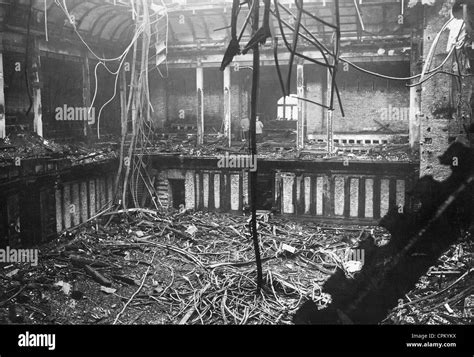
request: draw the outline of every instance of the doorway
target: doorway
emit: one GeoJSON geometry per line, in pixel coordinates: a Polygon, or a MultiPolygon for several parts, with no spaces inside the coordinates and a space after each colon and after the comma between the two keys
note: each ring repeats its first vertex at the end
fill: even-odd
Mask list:
{"type": "Polygon", "coordinates": [[[183,179],[169,179],[169,185],[171,192],[171,199],[172,207],[178,209],[180,208],[180,205],[185,205],[185,180],[183,179]]]}

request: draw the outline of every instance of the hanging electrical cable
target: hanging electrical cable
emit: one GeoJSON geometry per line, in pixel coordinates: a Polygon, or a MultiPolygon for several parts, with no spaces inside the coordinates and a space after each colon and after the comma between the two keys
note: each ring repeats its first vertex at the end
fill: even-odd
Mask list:
{"type": "MultiPolygon", "coordinates": [[[[408,87],[414,87],[420,85],[430,79],[441,72],[438,70],[443,67],[448,60],[456,50],[457,45],[455,42],[442,62],[433,71],[429,71],[439,39],[442,33],[448,26],[454,18],[450,18],[442,27],[434,39],[429,51],[427,58],[420,75],[420,79],[417,83],[407,84],[408,87]],[[428,72],[428,75],[425,79],[425,76],[428,72]]],[[[456,37],[457,42],[460,35],[464,28],[464,26],[461,26],[456,37]]],[[[460,41],[464,42],[464,38],[460,41]]]]}
{"type": "Polygon", "coordinates": [[[112,58],[104,58],[97,55],[92,49],[89,44],[85,41],[83,37],[78,30],[75,21],[73,21],[74,17],[70,14],[67,8],[66,1],[67,0],[63,0],[62,6],[59,2],[56,3],[63,11],[67,17],[72,26],[74,31],[80,40],[86,47],[89,51],[97,60],[105,62],[109,62],[118,61],[127,54],[134,42],[137,35],[140,35],[140,29],[138,29],[130,43],[125,50],[120,56],[112,58]]]}
{"type": "Polygon", "coordinates": [[[291,76],[293,65],[294,58],[296,51],[298,42],[300,26],[303,12],[303,0],[295,0],[295,4],[297,4],[298,9],[298,13],[294,30],[293,34],[292,47],[290,53],[290,57],[288,65],[288,71],[286,85],[286,92],[289,93],[291,92],[291,81],[292,77],[291,76]]]}
{"type": "MultiPolygon", "coordinates": [[[[127,100],[126,80],[124,76],[122,83],[126,102],[122,106],[122,136],[120,148],[120,160],[116,179],[114,198],[118,199],[118,191],[121,182],[120,205],[126,208],[128,204],[128,198],[131,198],[132,202],[136,207],[140,206],[139,187],[144,187],[152,197],[156,195],[149,173],[144,169],[146,166],[142,154],[147,150],[153,130],[151,126],[151,115],[154,111],[150,100],[148,78],[150,60],[161,54],[157,51],[156,56],[150,57],[149,53],[153,37],[157,38],[155,43],[160,42],[161,29],[159,25],[159,21],[166,20],[165,28],[164,49],[166,71],[168,72],[167,61],[169,29],[169,20],[167,7],[164,1],[162,0],[162,9],[151,14],[148,0],[129,0],[135,27],[130,41],[121,54],[115,57],[107,58],[98,55],[85,40],[79,31],[72,15],[67,8],[66,1],[57,0],[56,3],[66,16],[79,39],[89,51],[98,61],[94,69],[95,86],[93,98],[89,110],[94,106],[97,96],[99,83],[98,70],[100,66],[114,76],[114,90],[112,96],[103,103],[99,111],[97,122],[97,135],[100,139],[100,119],[106,106],[116,98],[118,81],[123,72],[123,66],[132,51],[130,83],[127,100]],[[125,151],[125,139],[128,134],[128,120],[129,116],[132,122],[131,143],[125,151]],[[112,70],[107,64],[118,62],[116,69],[112,70]],[[156,30],[152,31],[153,24],[156,30]]],[[[160,75],[164,77],[157,65],[153,67],[159,70],[160,75]]]]}
{"type": "MultiPolygon", "coordinates": [[[[309,62],[320,65],[329,69],[331,77],[333,74],[333,66],[329,62],[325,52],[334,57],[334,55],[319,41],[318,41],[313,34],[311,39],[301,33],[300,36],[318,49],[322,55],[325,63],[319,61],[303,54],[292,50],[292,47],[289,43],[284,32],[283,25],[294,33],[295,29],[284,20],[281,17],[279,10],[281,8],[296,21],[297,17],[288,9],[284,6],[280,4],[278,0],[274,0],[274,10],[271,12],[277,20],[279,27],[281,36],[286,47],[290,53],[295,53],[295,55],[309,62]]],[[[335,84],[335,89],[339,104],[342,116],[344,116],[344,111],[339,91],[336,82],[335,84]]],[[[281,76],[281,71],[279,61],[275,60],[277,72],[281,76]]],[[[311,33],[299,20],[301,28],[305,31],[311,33]]],[[[323,103],[317,103],[313,101],[307,100],[320,106],[325,107],[323,103]]],[[[274,58],[279,57],[275,52],[275,47],[274,50],[274,58]]],[[[287,90],[286,88],[281,90],[285,93],[287,90]]]]}

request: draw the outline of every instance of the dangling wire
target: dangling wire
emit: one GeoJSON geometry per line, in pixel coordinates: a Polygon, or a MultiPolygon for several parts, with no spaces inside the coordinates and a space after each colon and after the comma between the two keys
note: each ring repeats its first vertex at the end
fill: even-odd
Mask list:
{"type": "MultiPolygon", "coordinates": [[[[274,0],[274,8],[271,12],[278,22],[280,34],[286,47],[290,53],[290,62],[292,65],[293,60],[291,57],[296,56],[301,58],[309,62],[328,68],[329,72],[332,78],[335,69],[334,65],[330,64],[327,55],[329,55],[335,58],[336,54],[332,52],[307,29],[302,22],[300,15],[307,12],[303,7],[303,3],[299,3],[299,0],[294,0],[299,13],[295,16],[291,11],[281,4],[280,4],[278,0],[274,0]],[[315,47],[322,55],[324,63],[296,51],[295,42],[291,45],[286,38],[286,37],[283,25],[298,35],[315,47]],[[295,25],[293,27],[280,17],[280,7],[295,20],[295,25]],[[309,37],[299,31],[299,28],[303,29],[309,36],[309,37]]],[[[334,89],[338,99],[338,101],[342,116],[344,116],[344,112],[338,87],[336,82],[334,80],[334,89]]],[[[278,58],[277,50],[274,45],[274,55],[277,73],[281,76],[281,70],[278,58]]],[[[289,90],[288,86],[291,82],[291,66],[290,66],[286,84],[286,88],[282,88],[282,92],[288,94],[289,90]]],[[[305,101],[324,107],[326,107],[324,104],[309,100],[305,101]]],[[[336,27],[335,25],[331,25],[332,29],[336,27]]],[[[324,19],[322,23],[327,23],[324,19]]]]}
{"type": "Polygon", "coordinates": [[[303,12],[303,1],[301,0],[295,0],[296,5],[297,3],[298,9],[298,13],[294,31],[293,35],[292,48],[290,55],[288,72],[286,86],[287,90],[287,94],[291,92],[291,78],[292,80],[291,74],[293,65],[294,57],[296,52],[299,35],[299,31],[303,12]],[[299,7],[298,5],[299,2],[299,7]]]}

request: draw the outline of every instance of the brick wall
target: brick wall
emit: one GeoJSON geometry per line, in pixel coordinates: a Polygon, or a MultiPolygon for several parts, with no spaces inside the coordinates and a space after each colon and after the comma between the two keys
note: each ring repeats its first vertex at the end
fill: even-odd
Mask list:
{"type": "MultiPolygon", "coordinates": [[[[81,137],[83,132],[83,126],[81,122],[55,120],[56,108],[65,106],[72,107],[83,107],[83,89],[82,66],[81,60],[76,58],[57,58],[42,56],[41,61],[40,75],[43,122],[43,130],[45,138],[81,137]]],[[[27,92],[24,71],[24,54],[5,53],[4,58],[6,111],[7,119],[7,125],[27,124],[32,131],[33,113],[32,107],[27,119],[26,113],[30,104],[27,92]],[[17,62],[20,64],[20,71],[16,71],[17,62]]],[[[94,104],[96,120],[101,106],[113,97],[114,91],[115,78],[101,66],[97,70],[98,86],[96,100],[94,104]]],[[[117,87],[117,94],[114,98],[103,110],[101,116],[101,128],[103,133],[118,132],[120,125],[120,101],[117,87]]],[[[94,93],[95,85],[94,68],[96,63],[90,62],[91,100],[94,93]]],[[[30,77],[30,92],[33,84],[30,77]]]]}
{"type": "MultiPolygon", "coordinates": [[[[24,55],[6,52],[3,54],[5,93],[5,107],[7,118],[10,116],[14,116],[21,120],[25,119],[24,116],[29,104],[24,73],[24,55]],[[21,66],[17,67],[17,62],[21,66]],[[20,68],[20,72],[16,70],[20,68]]],[[[9,124],[7,119],[7,125],[9,124]]]]}
{"type": "MultiPolygon", "coordinates": [[[[180,122],[194,124],[196,123],[196,69],[170,69],[168,79],[166,80],[167,96],[167,121],[172,122],[180,122]],[[179,117],[181,110],[184,115],[184,119],[179,117]]],[[[153,98],[156,94],[152,92],[151,97],[153,98]]]]}
{"type": "Polygon", "coordinates": [[[233,70],[231,72],[231,93],[232,97],[231,101],[232,113],[231,117],[232,123],[232,134],[238,138],[240,131],[240,121],[243,116],[249,116],[250,106],[249,108],[251,88],[251,70],[247,69],[242,69],[237,72],[233,70]]]}
{"type": "MultiPolygon", "coordinates": [[[[440,165],[437,157],[443,153],[449,145],[450,141],[459,136],[463,136],[462,126],[460,120],[456,118],[456,114],[454,110],[456,106],[456,97],[453,91],[455,85],[452,78],[442,75],[438,75],[433,77],[422,85],[422,117],[420,121],[420,175],[432,174],[437,180],[443,180],[448,177],[451,171],[448,167],[440,165]]],[[[441,4],[427,9],[427,20],[423,35],[423,54],[426,56],[436,35],[448,18],[444,16],[440,16],[441,4]]],[[[440,38],[431,67],[437,66],[443,61],[447,54],[446,50],[449,31],[446,31],[440,38]]],[[[452,63],[450,59],[443,69],[447,71],[451,70],[452,63]]]]}
{"type": "MultiPolygon", "coordinates": [[[[152,119],[157,127],[161,127],[165,126],[165,120],[167,124],[178,123],[196,124],[196,112],[197,108],[196,89],[196,70],[192,68],[190,69],[170,69],[169,74],[167,78],[162,78],[156,73],[153,74],[153,79],[150,88],[151,101],[154,107],[155,112],[152,119]]],[[[223,73],[216,68],[208,69],[204,68],[204,84],[203,88],[204,98],[204,116],[206,131],[213,131],[212,127],[219,131],[223,116],[223,73]]]]}
{"type": "MultiPolygon", "coordinates": [[[[83,129],[83,123],[79,122],[62,121],[55,120],[56,108],[66,105],[69,107],[83,107],[82,86],[82,64],[78,61],[69,61],[52,58],[42,58],[41,69],[43,85],[42,92],[43,125],[45,137],[78,136],[82,135],[83,129]]],[[[97,119],[100,107],[104,101],[102,98],[104,94],[100,93],[103,89],[104,83],[99,80],[99,86],[98,95],[101,99],[97,99],[94,104],[96,117],[97,119]]],[[[94,76],[94,67],[91,65],[91,101],[93,96],[95,83],[94,76]]]]}
{"type": "MultiPolygon", "coordinates": [[[[338,76],[338,82],[346,115],[343,119],[338,107],[335,112],[334,130],[340,132],[357,132],[363,130],[374,131],[387,124],[389,129],[399,132],[408,132],[409,91],[404,82],[381,79],[361,73],[350,68],[345,72],[341,66],[338,76]]],[[[195,69],[170,69],[168,79],[157,78],[150,87],[152,102],[155,107],[154,119],[160,127],[166,118],[168,124],[177,122],[195,124],[196,119],[195,78],[195,69]],[[185,119],[179,119],[179,110],[184,111],[185,119]]],[[[206,132],[214,132],[213,128],[220,130],[223,118],[223,73],[216,68],[204,68],[204,112],[206,132]]],[[[277,116],[277,102],[283,96],[274,65],[261,67],[258,112],[267,130],[280,127],[275,120],[277,116]]],[[[251,70],[242,68],[238,71],[231,70],[232,120],[233,135],[238,135],[240,119],[245,115],[249,115],[249,98],[251,90],[251,70]]],[[[326,103],[326,69],[312,64],[305,64],[305,82],[308,99],[326,103]]],[[[322,107],[306,102],[307,133],[325,133],[325,112],[322,107]]],[[[392,64],[385,62],[380,64],[366,63],[358,63],[363,67],[373,71],[395,76],[409,76],[409,63],[398,63],[392,64]]],[[[293,70],[293,78],[292,93],[296,93],[296,65],[293,70]]],[[[282,66],[282,72],[285,79],[287,72],[287,66],[282,66]]]]}
{"type": "Polygon", "coordinates": [[[213,129],[220,131],[223,121],[224,116],[223,97],[223,72],[216,68],[204,68],[204,112],[205,128],[206,132],[215,132],[213,129]]]}
{"type": "MultiPolygon", "coordinates": [[[[374,131],[382,127],[376,121],[384,125],[388,125],[388,129],[396,131],[408,132],[409,90],[403,81],[395,81],[383,79],[366,74],[349,67],[346,72],[341,64],[337,76],[337,80],[345,113],[345,118],[341,114],[337,102],[335,102],[336,109],[334,116],[334,131],[339,132],[370,131],[374,131]],[[402,119],[400,112],[404,114],[402,119]],[[397,118],[396,112],[400,113],[397,118]],[[390,116],[388,110],[392,112],[390,116]]],[[[409,63],[385,63],[355,63],[361,67],[375,72],[398,77],[409,77],[409,63]]]]}
{"type": "MultiPolygon", "coordinates": [[[[307,98],[319,103],[324,103],[325,99],[324,91],[326,90],[326,70],[317,65],[304,65],[304,73],[306,85],[306,94],[307,98]]],[[[324,108],[310,103],[305,103],[306,111],[307,133],[309,134],[317,132],[325,132],[326,128],[325,121],[324,108]]]]}
{"type": "MultiPolygon", "coordinates": [[[[336,100],[336,109],[334,119],[334,131],[343,132],[355,132],[363,130],[374,131],[380,128],[380,124],[376,123],[374,119],[385,125],[390,129],[399,132],[408,132],[409,91],[404,82],[381,79],[362,73],[351,68],[346,72],[341,65],[337,79],[346,117],[342,117],[336,100]]],[[[274,66],[267,66],[262,68],[259,106],[258,110],[262,117],[267,122],[266,128],[277,127],[276,123],[270,123],[277,117],[277,102],[283,96],[274,66]]],[[[326,103],[326,70],[319,66],[311,64],[305,64],[304,71],[307,98],[320,103],[326,103]]],[[[324,133],[326,129],[325,122],[325,111],[322,107],[309,103],[305,103],[307,129],[307,133],[324,133]]],[[[409,76],[409,63],[402,63],[392,64],[385,62],[380,64],[364,63],[358,63],[362,67],[377,72],[395,76],[409,76]]],[[[285,80],[288,67],[282,65],[282,73],[285,80]]],[[[296,83],[292,83],[291,93],[296,94],[296,83]]],[[[294,82],[296,82],[296,66],[292,70],[294,82]]]]}
{"type": "MultiPolygon", "coordinates": [[[[154,70],[150,75],[150,91],[151,101],[154,109],[153,118],[154,127],[165,128],[175,123],[190,124],[196,124],[196,69],[178,69],[170,69],[167,77],[163,78],[154,70]],[[184,114],[184,118],[180,118],[180,112],[184,114]]],[[[223,105],[223,73],[217,68],[204,68],[204,116],[206,132],[215,132],[221,129],[224,110],[223,105]]],[[[244,69],[237,71],[231,69],[231,94],[232,98],[231,109],[232,130],[234,135],[238,135],[238,130],[242,116],[247,115],[249,109],[248,104],[251,81],[250,77],[251,71],[244,69]]]]}
{"type": "Polygon", "coordinates": [[[153,107],[152,120],[153,126],[158,129],[162,129],[164,127],[167,117],[167,97],[166,92],[167,90],[168,78],[166,78],[166,73],[163,73],[164,78],[160,75],[158,71],[152,71],[149,75],[150,99],[153,107]]]}

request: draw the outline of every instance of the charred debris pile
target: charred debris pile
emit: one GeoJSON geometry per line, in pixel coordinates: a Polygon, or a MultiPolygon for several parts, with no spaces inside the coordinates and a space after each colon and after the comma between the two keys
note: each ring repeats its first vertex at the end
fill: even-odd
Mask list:
{"type": "MultiPolygon", "coordinates": [[[[363,255],[354,253],[358,247],[381,249],[386,246],[390,236],[383,228],[368,229],[360,226],[326,226],[313,223],[297,223],[259,211],[258,227],[264,272],[264,288],[256,295],[254,252],[248,226],[249,217],[224,214],[181,211],[165,214],[145,209],[130,209],[105,214],[100,218],[66,232],[58,239],[40,248],[37,265],[3,265],[0,272],[0,321],[12,323],[112,324],[292,324],[296,312],[305,301],[310,301],[323,311],[328,310],[334,298],[327,293],[326,285],[329,278],[343,272],[344,276],[353,277],[358,275],[364,259],[369,260],[370,249],[363,255]]],[[[392,312],[386,311],[386,323],[469,323],[463,311],[465,298],[472,292],[472,242],[466,241],[451,248],[406,297],[407,301],[399,304],[392,312]]]]}
{"type": "Polygon", "coordinates": [[[111,136],[107,140],[97,141],[81,142],[76,140],[75,142],[63,140],[63,141],[44,139],[33,133],[26,131],[17,131],[12,133],[5,138],[0,140],[0,167],[15,165],[15,160],[42,159],[46,160],[63,159],[69,160],[73,166],[93,162],[97,162],[117,157],[118,139],[111,136]]]}
{"type": "MultiPolygon", "coordinates": [[[[257,142],[258,157],[262,159],[295,160],[353,160],[376,161],[398,161],[415,162],[419,159],[413,155],[408,144],[400,143],[389,143],[374,145],[348,145],[339,147],[332,155],[327,155],[326,143],[319,143],[313,140],[307,142],[304,149],[297,149],[293,138],[288,138],[286,134],[271,134],[257,142]]],[[[196,140],[194,134],[161,134],[154,137],[150,146],[142,149],[146,152],[154,154],[179,155],[201,157],[212,157],[227,152],[237,154],[249,154],[249,142],[234,141],[228,148],[228,139],[217,135],[206,135],[205,145],[195,145],[196,140]]]]}
{"type": "MultiPolygon", "coordinates": [[[[97,221],[82,226],[41,248],[37,266],[4,266],[0,274],[2,290],[0,301],[0,319],[5,322],[46,323],[118,323],[123,324],[144,323],[199,324],[290,324],[292,315],[303,301],[311,299],[324,307],[330,298],[320,290],[323,283],[339,266],[344,267],[352,247],[367,233],[363,227],[322,227],[315,224],[303,225],[261,214],[258,222],[263,265],[265,273],[265,286],[260,295],[256,296],[254,252],[248,226],[248,217],[194,212],[185,212],[163,215],[151,210],[131,209],[124,213],[106,214],[97,221]]],[[[386,240],[380,229],[373,234],[386,240]]]]}
{"type": "MultiPolygon", "coordinates": [[[[14,165],[16,159],[65,159],[70,161],[72,165],[77,165],[117,158],[119,154],[120,138],[103,136],[101,140],[91,139],[87,141],[65,141],[54,139],[44,139],[30,132],[18,131],[0,140],[0,166],[14,165]]],[[[258,142],[258,157],[262,159],[295,160],[345,160],[382,161],[401,161],[414,162],[418,160],[411,154],[408,144],[387,144],[359,146],[352,151],[350,146],[337,150],[334,155],[328,156],[324,146],[315,142],[308,142],[304,150],[296,150],[294,141],[286,141],[281,137],[272,137],[258,142]]],[[[180,155],[194,157],[214,157],[225,153],[244,154],[248,153],[248,142],[233,142],[231,147],[228,147],[226,138],[213,135],[206,135],[205,145],[196,145],[195,135],[156,134],[149,142],[148,146],[136,151],[144,154],[180,155]]]]}

